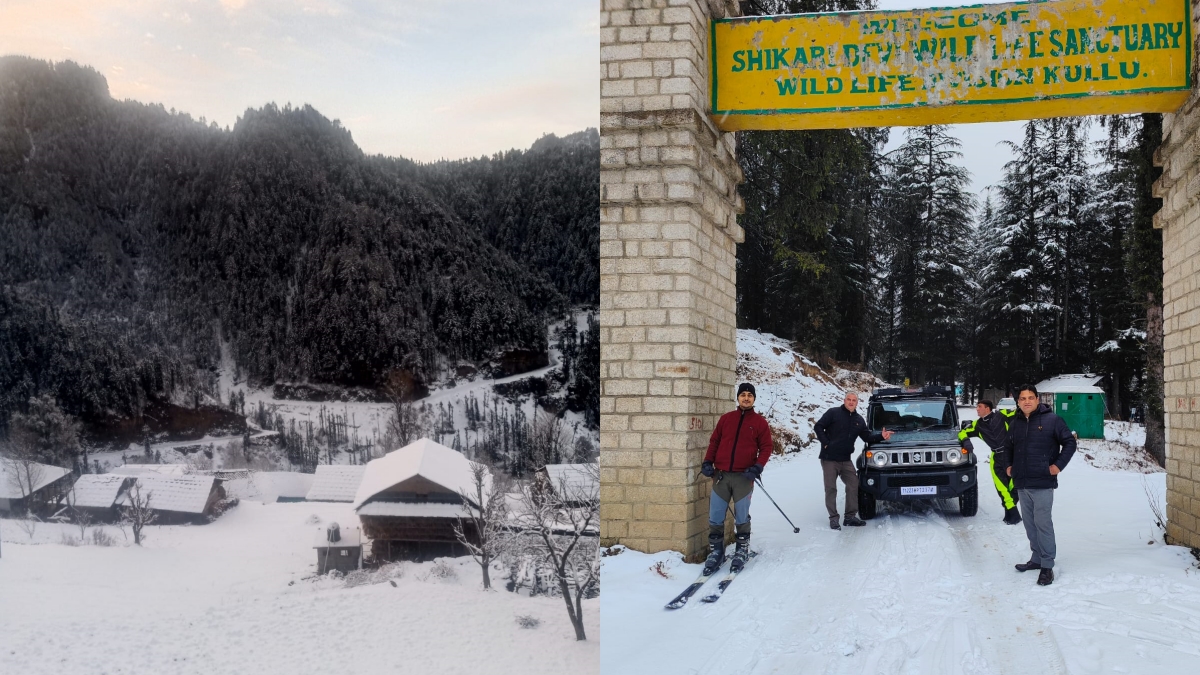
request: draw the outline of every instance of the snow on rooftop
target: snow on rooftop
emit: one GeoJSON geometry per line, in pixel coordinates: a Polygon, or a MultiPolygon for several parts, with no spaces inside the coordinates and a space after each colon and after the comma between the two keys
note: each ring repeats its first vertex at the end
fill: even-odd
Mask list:
{"type": "Polygon", "coordinates": [[[358,515],[428,518],[457,518],[468,517],[460,504],[456,504],[436,502],[402,502],[372,501],[358,508],[358,515]]]}
{"type": "Polygon", "coordinates": [[[107,509],[113,506],[122,488],[131,477],[128,475],[110,474],[84,474],[77,479],[72,489],[72,502],[76,507],[87,508],[107,509]]]}
{"type": "Polygon", "coordinates": [[[560,486],[566,485],[567,497],[583,495],[590,499],[595,500],[599,498],[599,491],[598,472],[590,471],[587,464],[551,464],[544,467],[551,486],[557,492],[560,486]]]}
{"type": "MultiPolygon", "coordinates": [[[[0,458],[0,499],[21,499],[25,496],[21,486],[27,479],[22,473],[14,473],[22,470],[12,467],[12,462],[0,458]]],[[[70,471],[60,467],[33,462],[32,464],[37,467],[35,471],[31,471],[29,475],[33,477],[33,491],[36,492],[66,475],[70,471]]]]}
{"type": "Polygon", "coordinates": [[[309,501],[353,502],[357,491],[362,481],[364,473],[367,467],[363,465],[318,465],[312,480],[311,486],[304,497],[309,501]]]}
{"type": "Polygon", "coordinates": [[[128,476],[183,476],[188,473],[189,466],[182,464],[127,464],[111,469],[109,473],[128,476]]]}
{"type": "Polygon", "coordinates": [[[336,542],[331,542],[327,541],[327,531],[326,527],[320,527],[316,533],[313,548],[349,548],[361,546],[361,530],[358,528],[339,528],[340,539],[336,542]]]}
{"type": "Polygon", "coordinates": [[[293,499],[304,499],[313,486],[315,475],[296,472],[261,472],[256,475],[270,485],[268,489],[275,494],[276,498],[293,499]]]}
{"type": "MultiPolygon", "coordinates": [[[[194,475],[190,476],[168,476],[147,475],[137,477],[142,496],[151,494],[150,508],[157,511],[169,511],[183,513],[200,514],[204,511],[217,479],[211,476],[194,475]]],[[[128,492],[122,495],[117,503],[123,505],[128,504],[128,492]]]]}
{"type": "Polygon", "coordinates": [[[1103,375],[1083,374],[1066,374],[1052,377],[1042,381],[1035,385],[1039,393],[1075,392],[1082,393],[1104,393],[1104,389],[1095,385],[1103,379],[1103,375]]]}
{"type": "Polygon", "coordinates": [[[381,458],[373,460],[366,465],[366,470],[353,502],[356,510],[377,494],[418,475],[452,492],[459,493],[472,493],[472,463],[459,452],[426,438],[422,438],[381,458]]]}

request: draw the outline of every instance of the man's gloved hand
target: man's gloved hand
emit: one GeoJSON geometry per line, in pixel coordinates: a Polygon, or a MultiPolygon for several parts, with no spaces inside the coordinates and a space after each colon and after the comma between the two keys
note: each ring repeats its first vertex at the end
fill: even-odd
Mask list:
{"type": "Polygon", "coordinates": [[[969,451],[973,451],[973,445],[970,438],[964,438],[962,444],[962,449],[969,451]]]}
{"type": "Polygon", "coordinates": [[[714,476],[715,472],[715,467],[713,462],[705,461],[702,465],[701,473],[705,476],[710,478],[714,476]]]}
{"type": "Polygon", "coordinates": [[[764,467],[758,464],[754,464],[743,471],[743,476],[753,481],[761,476],[764,467]]]}

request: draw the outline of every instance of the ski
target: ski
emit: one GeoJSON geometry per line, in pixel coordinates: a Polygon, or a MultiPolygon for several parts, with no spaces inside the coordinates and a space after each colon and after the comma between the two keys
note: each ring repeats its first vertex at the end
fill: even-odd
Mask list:
{"type": "MultiPolygon", "coordinates": [[[[720,570],[720,566],[711,574],[707,574],[701,573],[696,580],[674,599],[665,605],[665,609],[670,610],[678,609],[684,606],[691,597],[713,576],[720,570]]],[[[721,565],[724,566],[725,562],[724,560],[721,565]]]]}
{"type": "MultiPolygon", "coordinates": [[[[742,570],[734,571],[731,569],[729,573],[720,581],[715,592],[701,598],[701,602],[706,603],[713,603],[719,600],[722,595],[732,582],[742,570]]],[[[747,563],[752,560],[757,556],[757,552],[750,551],[747,563]]]]}

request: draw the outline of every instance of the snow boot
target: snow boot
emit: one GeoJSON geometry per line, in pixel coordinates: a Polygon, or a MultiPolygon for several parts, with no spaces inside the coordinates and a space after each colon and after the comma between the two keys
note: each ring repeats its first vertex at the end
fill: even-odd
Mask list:
{"type": "Polygon", "coordinates": [[[730,572],[740,572],[744,566],[750,555],[749,545],[750,533],[737,533],[736,538],[735,551],[731,558],[730,565],[730,572]]]}
{"type": "Polygon", "coordinates": [[[1030,562],[1015,565],[1015,569],[1020,572],[1023,572],[1033,570],[1038,570],[1042,569],[1039,563],[1031,560],[1030,562]]]}
{"type": "Polygon", "coordinates": [[[710,552],[704,564],[703,574],[710,576],[716,572],[724,562],[725,558],[725,549],[724,536],[723,532],[710,532],[709,538],[710,548],[710,552]]]}
{"type": "Polygon", "coordinates": [[[838,516],[830,517],[829,525],[831,529],[836,530],[842,529],[839,523],[838,516]]]}
{"type": "Polygon", "coordinates": [[[1042,568],[1037,581],[1037,585],[1046,586],[1052,584],[1054,577],[1053,570],[1049,568],[1042,568]]]}
{"type": "Polygon", "coordinates": [[[1003,519],[1003,522],[1010,525],[1014,525],[1022,522],[1022,519],[1015,505],[1013,508],[1006,509],[1003,519]]]}
{"type": "Polygon", "coordinates": [[[843,525],[848,526],[865,526],[866,522],[861,519],[855,514],[848,514],[844,520],[843,525]]]}

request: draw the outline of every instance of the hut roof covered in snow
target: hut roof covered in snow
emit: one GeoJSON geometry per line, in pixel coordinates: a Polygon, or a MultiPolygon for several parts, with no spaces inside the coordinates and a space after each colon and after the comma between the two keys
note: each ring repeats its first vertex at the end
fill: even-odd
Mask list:
{"type": "MultiPolygon", "coordinates": [[[[18,500],[24,498],[22,487],[28,481],[21,468],[21,463],[0,458],[0,499],[13,499],[18,500]]],[[[61,467],[32,462],[33,469],[29,474],[33,479],[32,491],[36,492],[65,476],[69,471],[61,467]]]]}
{"type": "Polygon", "coordinates": [[[1052,377],[1042,381],[1035,385],[1039,393],[1055,393],[1062,392],[1103,394],[1104,390],[1097,385],[1104,377],[1103,375],[1083,374],[1066,374],[1052,377]]]}
{"type": "Polygon", "coordinates": [[[403,488],[402,483],[417,484],[413,479],[420,478],[448,492],[456,494],[473,492],[472,463],[459,452],[426,438],[422,438],[381,458],[373,460],[366,465],[366,471],[354,499],[353,505],[356,510],[372,499],[386,492],[398,492],[392,488],[403,488]]]}
{"type": "MultiPolygon", "coordinates": [[[[142,495],[151,494],[150,508],[157,511],[168,511],[191,514],[203,514],[216,485],[218,480],[212,476],[195,475],[185,476],[158,476],[149,475],[136,477],[142,495]]],[[[117,503],[123,505],[128,503],[128,493],[122,495],[117,503]]]]}
{"type": "Polygon", "coordinates": [[[131,481],[134,477],[110,473],[108,474],[84,474],[77,479],[72,488],[72,502],[75,507],[85,508],[108,509],[114,505],[127,481],[131,481]]]}
{"type": "Polygon", "coordinates": [[[305,498],[310,501],[353,502],[366,469],[366,465],[317,465],[310,489],[306,494],[305,498]]]}
{"type": "Polygon", "coordinates": [[[183,464],[127,464],[111,469],[110,473],[115,474],[129,476],[183,476],[188,473],[189,466],[183,464]]]}
{"type": "Polygon", "coordinates": [[[264,478],[270,487],[263,487],[273,493],[277,499],[306,499],[314,483],[314,475],[296,472],[259,472],[257,477],[264,478]]]}
{"type": "Polygon", "coordinates": [[[559,496],[565,498],[574,498],[582,500],[599,500],[599,490],[598,471],[590,470],[587,464],[551,464],[544,467],[545,474],[552,489],[557,493],[561,488],[565,488],[567,493],[559,496]]]}

